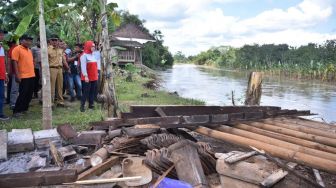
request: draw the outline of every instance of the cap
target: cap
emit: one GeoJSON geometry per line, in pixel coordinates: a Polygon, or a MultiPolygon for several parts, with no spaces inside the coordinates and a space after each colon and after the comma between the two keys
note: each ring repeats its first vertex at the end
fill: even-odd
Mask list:
{"type": "Polygon", "coordinates": [[[57,39],[59,39],[58,35],[50,35],[48,38],[48,40],[57,39]]]}
{"type": "Polygon", "coordinates": [[[22,35],[20,38],[20,40],[33,40],[33,37],[31,37],[27,35],[22,35]]]}

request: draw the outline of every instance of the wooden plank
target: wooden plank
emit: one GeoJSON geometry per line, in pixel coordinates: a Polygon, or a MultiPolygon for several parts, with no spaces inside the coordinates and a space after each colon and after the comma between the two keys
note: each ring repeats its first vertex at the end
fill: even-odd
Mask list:
{"type": "Polygon", "coordinates": [[[56,185],[64,183],[76,182],[77,176],[76,170],[62,170],[60,171],[55,171],[33,172],[24,173],[6,174],[1,174],[0,177],[0,187],[6,188],[13,187],[24,187],[39,186],[56,185]]]}
{"type": "Polygon", "coordinates": [[[57,166],[62,167],[63,167],[64,163],[63,159],[61,155],[58,151],[55,145],[51,142],[49,142],[50,148],[50,152],[54,161],[57,166]]]}
{"type": "Polygon", "coordinates": [[[142,177],[140,176],[134,176],[136,177],[131,177],[115,178],[103,179],[89,180],[77,181],[72,184],[75,184],[82,185],[99,184],[113,183],[115,182],[130,181],[141,180],[142,177]]]}
{"type": "Polygon", "coordinates": [[[7,139],[8,141],[7,135],[7,131],[5,130],[0,130],[0,161],[3,160],[7,160],[7,139]]]}
{"type": "Polygon", "coordinates": [[[179,142],[178,142],[168,147],[168,149],[171,154],[171,158],[174,163],[175,167],[179,180],[185,181],[186,182],[190,184],[194,187],[208,187],[208,183],[203,170],[199,156],[197,150],[197,146],[195,143],[188,140],[184,140],[179,142]]]}
{"type": "Polygon", "coordinates": [[[83,180],[87,179],[92,176],[97,175],[99,175],[108,170],[114,165],[118,162],[119,162],[119,157],[113,156],[108,159],[103,163],[100,164],[96,166],[91,168],[84,172],[79,175],[77,180],[83,180]]]}
{"type": "Polygon", "coordinates": [[[57,126],[57,131],[61,136],[64,140],[67,140],[77,137],[78,134],[77,133],[73,128],[72,126],[68,124],[63,124],[65,125],[61,125],[57,126]]]}
{"type": "Polygon", "coordinates": [[[297,131],[303,132],[320,136],[336,139],[336,134],[329,131],[322,130],[308,127],[298,125],[287,123],[280,123],[275,121],[269,120],[262,120],[262,122],[273,125],[289,129],[297,131]]]}
{"type": "Polygon", "coordinates": [[[123,120],[118,118],[114,118],[114,119],[106,121],[103,121],[91,122],[90,125],[91,126],[93,130],[110,130],[110,127],[115,127],[115,129],[120,128],[118,127],[124,126],[123,121],[123,120]]]}
{"type": "Polygon", "coordinates": [[[149,117],[157,117],[161,116],[154,110],[159,107],[164,111],[167,116],[175,116],[182,115],[186,116],[195,115],[218,114],[235,113],[250,112],[263,111],[276,110],[280,110],[281,108],[280,107],[270,106],[214,106],[160,106],[154,105],[156,106],[132,106],[130,107],[131,111],[131,113],[122,113],[122,118],[126,118],[149,117]]]}

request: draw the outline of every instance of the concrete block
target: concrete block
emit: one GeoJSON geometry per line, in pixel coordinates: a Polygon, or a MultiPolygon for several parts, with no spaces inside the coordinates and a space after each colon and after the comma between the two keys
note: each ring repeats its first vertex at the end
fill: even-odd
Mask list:
{"type": "Polygon", "coordinates": [[[7,135],[7,131],[5,130],[0,130],[0,161],[3,160],[7,160],[7,139],[8,141],[7,135]]]}
{"type": "Polygon", "coordinates": [[[34,134],[34,138],[35,144],[38,149],[44,149],[49,148],[49,142],[52,142],[58,147],[62,145],[62,140],[56,129],[51,129],[47,130],[36,131],[32,134],[34,134]]]}
{"type": "Polygon", "coordinates": [[[21,152],[30,151],[34,150],[34,139],[33,134],[31,129],[13,129],[12,131],[8,133],[8,153],[12,153],[21,152]]]}

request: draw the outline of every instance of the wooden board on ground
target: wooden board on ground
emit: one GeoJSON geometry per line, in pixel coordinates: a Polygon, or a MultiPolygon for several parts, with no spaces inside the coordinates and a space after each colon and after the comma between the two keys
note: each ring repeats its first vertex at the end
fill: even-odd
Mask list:
{"type": "Polygon", "coordinates": [[[63,170],[59,171],[55,171],[33,172],[24,173],[8,174],[4,174],[0,175],[0,187],[26,187],[41,186],[52,185],[56,185],[64,183],[68,183],[76,181],[77,177],[77,175],[76,170],[63,170]]]}
{"type": "Polygon", "coordinates": [[[110,169],[113,165],[119,162],[119,157],[113,156],[106,160],[105,162],[98,165],[89,169],[86,171],[82,173],[78,176],[78,180],[84,180],[90,177],[95,175],[99,175],[110,169]]]}

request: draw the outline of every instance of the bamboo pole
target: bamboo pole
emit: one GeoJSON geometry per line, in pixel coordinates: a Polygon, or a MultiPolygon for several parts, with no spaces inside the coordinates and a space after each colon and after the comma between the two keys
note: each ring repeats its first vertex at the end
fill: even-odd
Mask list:
{"type": "Polygon", "coordinates": [[[216,130],[223,132],[228,133],[235,135],[240,136],[247,138],[253,139],[258,141],[265,142],[272,145],[288,149],[315,156],[318,156],[325,159],[336,161],[336,155],[334,154],[318,150],[302,146],[291,143],[277,139],[262,135],[254,133],[239,129],[234,128],[227,126],[222,125],[217,127],[216,130]]]}
{"type": "Polygon", "coordinates": [[[281,118],[277,118],[271,119],[279,122],[284,123],[290,123],[298,125],[300,125],[317,129],[325,130],[330,131],[331,128],[335,133],[336,129],[336,126],[333,126],[329,124],[320,122],[313,121],[300,119],[298,118],[294,118],[296,119],[291,118],[279,117],[281,118]]]}
{"type": "Polygon", "coordinates": [[[236,128],[248,131],[267,136],[285,141],[300,145],[323,151],[324,151],[331,153],[335,153],[336,155],[336,148],[315,142],[290,136],[283,134],[278,133],[258,128],[244,124],[238,124],[234,126],[236,128]]]}
{"type": "Polygon", "coordinates": [[[336,174],[336,162],[318,157],[294,151],[276,146],[263,142],[258,141],[240,136],[238,136],[214,130],[204,127],[199,127],[193,131],[210,137],[215,138],[222,140],[245,147],[249,147],[252,146],[258,149],[264,150],[271,155],[287,160],[298,163],[304,165],[310,166],[314,168],[326,171],[331,173],[336,174]]]}
{"type": "Polygon", "coordinates": [[[303,126],[292,124],[285,123],[281,123],[269,120],[262,120],[262,122],[273,125],[278,126],[289,129],[302,132],[316,135],[331,138],[336,139],[336,134],[329,132],[313,128],[303,126]]]}
{"type": "Polygon", "coordinates": [[[248,125],[254,126],[259,128],[269,130],[275,132],[292,136],[308,140],[313,141],[331,146],[336,147],[336,139],[326,138],[327,137],[317,136],[312,134],[304,133],[297,131],[292,130],[267,124],[254,122],[250,122],[252,123],[248,123],[248,125]]]}

